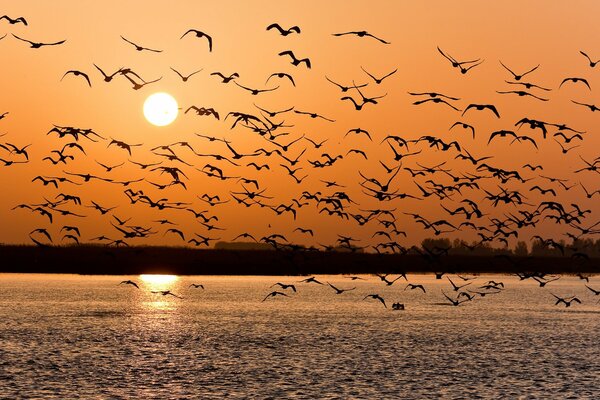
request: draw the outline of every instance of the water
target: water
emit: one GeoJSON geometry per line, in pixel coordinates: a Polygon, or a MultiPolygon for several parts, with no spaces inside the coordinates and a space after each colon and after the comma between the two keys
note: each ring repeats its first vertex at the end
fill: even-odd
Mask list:
{"type": "MultiPolygon", "coordinates": [[[[535,283],[501,275],[478,277],[472,287],[478,286],[492,279],[505,282],[506,291],[454,307],[446,305],[441,290],[453,293],[448,280],[435,280],[432,276],[408,275],[411,282],[424,284],[428,292],[406,291],[403,279],[388,288],[377,277],[365,276],[365,281],[353,281],[341,276],[318,276],[319,281],[328,281],[341,288],[358,287],[354,290],[337,296],[330,287],[297,282],[298,294],[261,301],[275,282],[296,282],[298,277],[139,277],[0,274],[0,398],[114,399],[127,398],[198,399],[225,398],[286,398],[309,399],[348,398],[374,399],[413,398],[600,398],[600,303],[577,277],[564,277],[542,289],[535,283]],[[390,304],[398,300],[406,304],[406,311],[391,311],[375,300],[361,300],[370,293],[379,293],[390,304]],[[584,303],[556,307],[551,292],[562,296],[577,295],[584,303]],[[128,277],[139,283],[140,289],[118,283],[128,277]],[[184,299],[149,292],[170,289],[184,299]],[[206,290],[189,288],[190,283],[204,283],[206,290]]],[[[600,278],[591,278],[589,285],[600,289],[600,278]]]]}

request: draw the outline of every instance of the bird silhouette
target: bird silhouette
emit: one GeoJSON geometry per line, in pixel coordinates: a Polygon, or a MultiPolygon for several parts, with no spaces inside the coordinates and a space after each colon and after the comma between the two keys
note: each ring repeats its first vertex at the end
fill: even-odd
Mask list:
{"type": "Polygon", "coordinates": [[[287,29],[282,28],[278,23],[273,23],[269,25],[268,25],[266,29],[268,31],[274,29],[275,29],[283,36],[287,36],[293,33],[299,34],[301,33],[301,29],[297,26],[293,26],[287,29]]]}
{"type": "Polygon", "coordinates": [[[309,69],[311,69],[311,62],[309,58],[304,58],[300,59],[296,57],[293,51],[289,50],[286,50],[281,52],[277,55],[282,56],[290,56],[292,65],[297,66],[301,64],[303,64],[309,69]]]}
{"type": "Polygon", "coordinates": [[[595,61],[593,61],[589,55],[582,51],[579,52],[588,60],[589,64],[590,67],[593,68],[600,62],[600,59],[595,61]]]}
{"type": "Polygon", "coordinates": [[[75,76],[80,76],[84,78],[90,87],[92,87],[91,82],[89,77],[86,73],[76,70],[70,70],[66,72],[65,73],[61,79],[61,81],[63,80],[66,75],[71,74],[75,76]]]}
{"type": "Polygon", "coordinates": [[[192,35],[193,33],[196,38],[203,38],[203,37],[207,39],[209,50],[209,52],[212,52],[213,46],[213,40],[211,36],[203,32],[196,29],[189,29],[179,38],[182,39],[186,36],[191,33],[192,35]]]}
{"type": "Polygon", "coordinates": [[[12,18],[7,15],[4,15],[0,17],[0,21],[5,20],[7,20],[9,24],[14,25],[18,23],[22,23],[23,25],[27,26],[28,24],[25,18],[23,17],[12,18]]]}
{"type": "Polygon", "coordinates": [[[122,284],[130,285],[138,289],[140,289],[137,283],[131,280],[125,280],[119,283],[122,284]]]}
{"type": "Polygon", "coordinates": [[[332,283],[327,282],[328,285],[339,295],[339,294],[343,294],[344,292],[351,291],[356,289],[356,287],[355,287],[348,289],[340,289],[331,284],[332,283]]]}
{"type": "Polygon", "coordinates": [[[383,304],[386,309],[387,307],[387,306],[383,297],[382,297],[378,294],[370,294],[366,296],[362,299],[364,300],[368,298],[371,298],[379,301],[383,304]]]}
{"type": "Polygon", "coordinates": [[[494,115],[498,118],[500,118],[499,112],[495,106],[490,104],[469,104],[464,110],[462,114],[464,117],[464,115],[468,110],[473,109],[480,111],[487,109],[494,113],[494,115]]]}
{"type": "Polygon", "coordinates": [[[121,39],[130,44],[134,46],[137,51],[148,51],[153,52],[160,53],[163,51],[161,50],[153,49],[141,46],[129,40],[123,36],[121,34],[121,39]]]}
{"type": "Polygon", "coordinates": [[[530,69],[523,73],[519,74],[517,74],[500,61],[499,61],[502,66],[503,67],[513,76],[514,80],[519,81],[526,75],[527,75],[532,72],[533,72],[538,69],[540,65],[538,64],[537,66],[530,69]]]}
{"type": "Polygon", "coordinates": [[[179,76],[183,82],[187,82],[191,77],[204,70],[202,69],[196,70],[186,75],[183,74],[177,70],[172,67],[169,68],[176,73],[179,76]]]}
{"type": "Polygon", "coordinates": [[[267,299],[272,297],[273,298],[277,296],[279,296],[290,297],[285,293],[277,291],[274,291],[270,293],[262,300],[263,302],[267,300],[267,299]]]}
{"type": "Polygon", "coordinates": [[[38,49],[44,46],[54,46],[62,44],[66,42],[66,40],[63,40],[55,42],[48,43],[38,42],[34,42],[20,37],[14,34],[12,34],[12,36],[19,40],[24,42],[29,43],[31,48],[38,49]]]}
{"type": "MultiPolygon", "coordinates": [[[[398,70],[397,68],[390,72],[385,74],[381,77],[379,78],[375,76],[367,71],[361,66],[361,68],[368,76],[372,78],[377,85],[381,84],[385,79],[391,76],[397,72],[398,70]]],[[[357,87],[355,86],[354,86],[355,88],[357,87]]]]}
{"type": "Polygon", "coordinates": [[[384,44],[391,44],[391,43],[382,39],[371,34],[366,31],[348,31],[350,32],[335,33],[331,35],[338,37],[340,36],[351,35],[353,35],[361,38],[364,37],[370,37],[384,44]]]}

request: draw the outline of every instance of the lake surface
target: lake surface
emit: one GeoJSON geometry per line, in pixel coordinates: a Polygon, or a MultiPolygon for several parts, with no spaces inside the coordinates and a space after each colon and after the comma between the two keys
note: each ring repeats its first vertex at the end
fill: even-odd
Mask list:
{"type": "MultiPolygon", "coordinates": [[[[456,295],[446,277],[439,281],[428,275],[407,275],[410,282],[423,284],[428,293],[407,289],[403,279],[387,287],[378,277],[364,276],[355,282],[344,276],[316,276],[319,281],[354,290],[337,296],[331,287],[299,282],[299,277],[222,277],[29,275],[0,274],[0,398],[114,399],[147,398],[177,399],[260,398],[326,399],[469,398],[600,398],[600,296],[594,296],[577,277],[563,277],[541,289],[536,282],[503,275],[478,276],[468,288],[475,288],[493,280],[505,283],[505,291],[451,307],[441,292],[456,295]],[[298,291],[285,290],[289,297],[262,298],[277,288],[269,288],[275,282],[295,283],[298,291]],[[369,294],[381,294],[388,306],[397,301],[405,303],[405,311],[393,311],[374,299],[362,299],[369,294]],[[583,304],[557,305],[551,293],[561,296],[577,295],[583,304]],[[154,294],[150,291],[170,290],[184,298],[154,294]],[[124,279],[133,279],[141,288],[118,284],[124,279]],[[190,283],[203,283],[206,289],[189,288],[190,283]]],[[[592,277],[587,285],[600,290],[600,277],[592,277]]],[[[465,283],[458,277],[450,276],[455,283],[465,283]]]]}

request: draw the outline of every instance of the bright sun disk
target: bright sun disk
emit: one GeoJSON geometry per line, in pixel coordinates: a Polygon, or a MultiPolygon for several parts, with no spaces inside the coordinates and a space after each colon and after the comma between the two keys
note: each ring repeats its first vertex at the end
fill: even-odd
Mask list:
{"type": "Polygon", "coordinates": [[[178,104],[174,97],[167,93],[160,92],[150,95],[145,101],[143,107],[144,117],[152,124],[158,126],[165,126],[170,124],[177,118],[178,112],[178,104]]]}

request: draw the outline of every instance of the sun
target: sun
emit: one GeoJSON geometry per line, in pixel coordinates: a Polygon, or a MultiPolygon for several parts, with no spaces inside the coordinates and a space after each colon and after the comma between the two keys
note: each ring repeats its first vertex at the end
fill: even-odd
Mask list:
{"type": "Polygon", "coordinates": [[[167,93],[163,92],[159,92],[151,95],[145,100],[143,107],[144,117],[152,124],[158,126],[165,126],[170,124],[177,118],[178,112],[178,104],[174,97],[167,93]]]}

